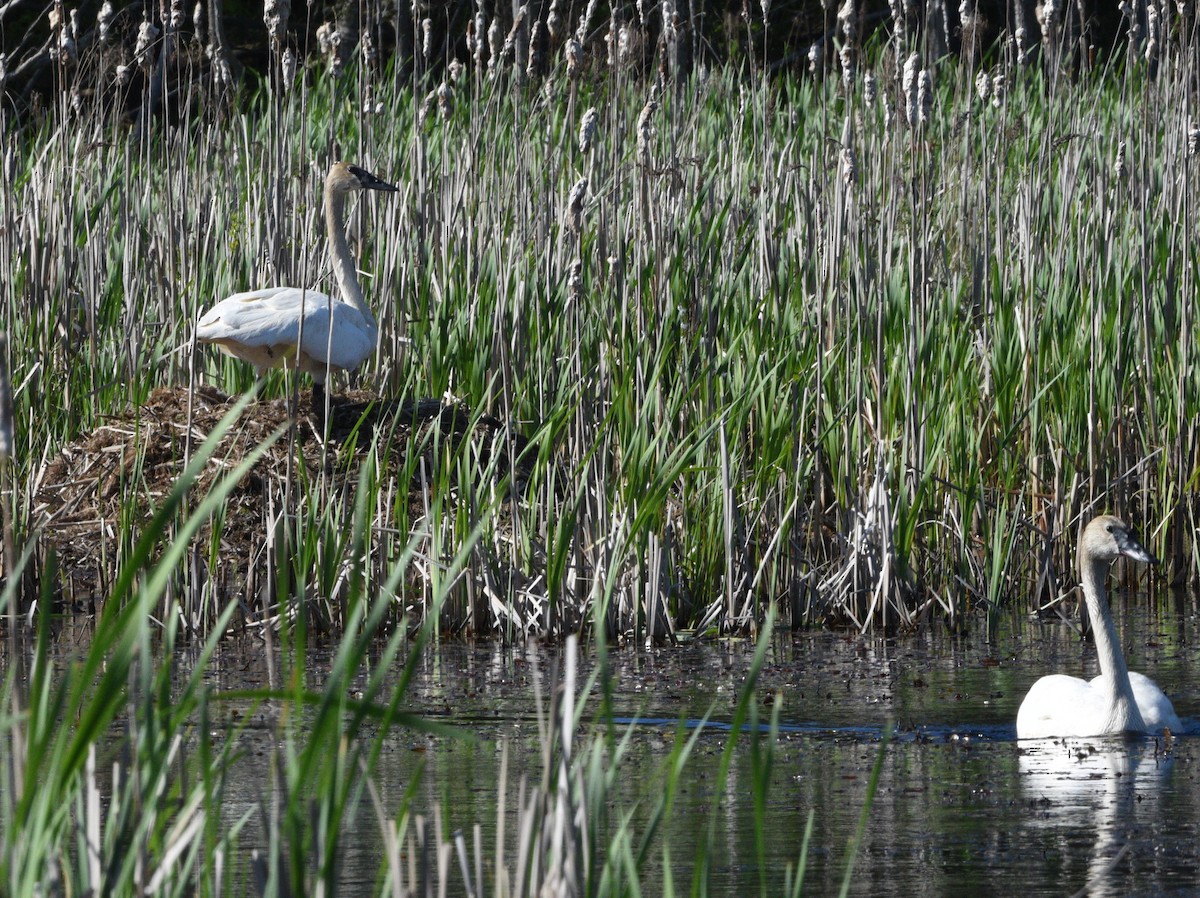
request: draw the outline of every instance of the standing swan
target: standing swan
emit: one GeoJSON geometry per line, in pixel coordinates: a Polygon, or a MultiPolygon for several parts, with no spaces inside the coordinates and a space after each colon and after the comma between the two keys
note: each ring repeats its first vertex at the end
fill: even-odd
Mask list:
{"type": "Polygon", "coordinates": [[[1094,630],[1100,675],[1089,682],[1062,674],[1044,676],[1035,683],[1020,706],[1017,718],[1017,739],[1114,735],[1124,733],[1156,733],[1166,727],[1177,733],[1183,728],[1170,701],[1151,679],[1141,674],[1129,672],[1119,644],[1104,585],[1112,563],[1120,554],[1144,563],[1157,564],[1157,560],[1139,543],[1125,524],[1113,516],[1100,516],[1089,522],[1082,535],[1077,554],[1086,605],[1094,630]]]}
{"type": "Polygon", "coordinates": [[[351,191],[374,190],[394,192],[398,189],[356,166],[336,161],[325,178],[324,201],[329,254],[341,295],[337,300],[315,290],[290,287],[276,287],[239,293],[226,298],[202,315],[197,324],[197,340],[217,345],[223,352],[251,363],[260,374],[268,368],[295,367],[310,374],[314,383],[313,410],[322,419],[325,405],[324,384],[329,370],[351,370],[358,367],[376,348],[378,325],[364,298],[347,241],[344,220],[344,199],[351,191]]]}

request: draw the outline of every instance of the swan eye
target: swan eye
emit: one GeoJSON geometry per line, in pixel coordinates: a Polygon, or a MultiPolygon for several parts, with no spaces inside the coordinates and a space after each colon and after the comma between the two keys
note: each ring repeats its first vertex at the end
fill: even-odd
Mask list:
{"type": "Polygon", "coordinates": [[[1111,523],[1107,525],[1106,526],[1106,531],[1110,533],[1114,532],[1114,527],[1111,523]]]}

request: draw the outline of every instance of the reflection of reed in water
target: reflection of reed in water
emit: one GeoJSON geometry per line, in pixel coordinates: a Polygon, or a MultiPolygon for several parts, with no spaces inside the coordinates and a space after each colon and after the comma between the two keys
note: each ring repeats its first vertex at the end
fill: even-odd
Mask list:
{"type": "MultiPolygon", "coordinates": [[[[1116,738],[1046,741],[1023,747],[1019,762],[1022,786],[1030,801],[1029,825],[1062,831],[1064,847],[1074,832],[1091,844],[1085,883],[1063,882],[1065,887],[1078,886],[1077,895],[1100,896],[1123,896],[1128,894],[1128,882],[1114,874],[1134,846],[1136,831],[1159,815],[1158,801],[1144,801],[1148,797],[1158,798],[1170,778],[1174,763],[1172,755],[1163,753],[1157,741],[1127,741],[1116,738]]],[[[1063,877],[1072,876],[1071,864],[1063,863],[1063,877]]]]}

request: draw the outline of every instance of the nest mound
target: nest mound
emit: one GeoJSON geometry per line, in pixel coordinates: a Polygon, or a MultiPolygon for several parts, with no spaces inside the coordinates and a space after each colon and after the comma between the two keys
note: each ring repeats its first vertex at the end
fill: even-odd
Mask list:
{"type": "MultiPolygon", "coordinates": [[[[527,441],[490,416],[474,416],[464,407],[432,399],[406,400],[380,399],[364,391],[348,391],[333,398],[326,435],[311,413],[293,414],[287,399],[265,400],[250,404],[223,434],[192,488],[193,503],[281,428],[295,427],[274,442],[234,487],[224,507],[220,548],[222,566],[246,572],[264,541],[264,510],[283,494],[283,484],[328,475],[338,489],[356,483],[361,462],[385,441],[389,448],[387,476],[410,470],[409,508],[420,508],[423,479],[410,472],[434,472],[439,455],[469,439],[482,464],[502,480],[510,475],[513,490],[520,491],[529,475],[529,462],[524,458],[527,441]]],[[[238,401],[214,388],[157,388],[143,405],[132,408],[66,446],[41,472],[35,494],[34,516],[44,539],[56,549],[63,581],[75,602],[92,598],[111,581],[112,560],[120,555],[119,536],[130,521],[143,526],[173,489],[186,464],[238,401]]],[[[310,408],[311,393],[300,394],[300,409],[310,408]]]]}

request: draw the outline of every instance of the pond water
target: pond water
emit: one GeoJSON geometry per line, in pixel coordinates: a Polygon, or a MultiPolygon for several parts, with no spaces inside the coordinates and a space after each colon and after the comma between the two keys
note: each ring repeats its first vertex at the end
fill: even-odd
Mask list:
{"type": "MultiPolygon", "coordinates": [[[[853,876],[852,895],[1193,895],[1200,877],[1200,766],[1197,762],[1200,667],[1200,620],[1192,608],[1165,617],[1118,611],[1131,668],[1150,673],[1173,699],[1188,732],[1166,747],[1161,740],[1089,740],[1069,750],[1061,745],[1016,743],[1014,721],[1020,700],[1035,678],[1049,672],[1094,675],[1094,650],[1068,625],[1018,622],[992,640],[931,634],[893,639],[811,631],[774,637],[757,689],[763,721],[778,695],[781,725],[768,796],[767,894],[783,894],[785,867],[797,861],[810,811],[813,819],[804,894],[837,894],[867,794],[872,768],[882,750],[882,771],[853,876]],[[891,722],[897,734],[881,748],[881,736],[891,722]]],[[[751,642],[723,641],[653,649],[621,649],[610,652],[614,716],[638,721],[612,806],[633,809],[657,783],[680,726],[709,715],[667,826],[676,890],[688,890],[695,846],[712,823],[718,831],[710,894],[747,895],[759,885],[751,805],[749,739],[741,740],[722,800],[713,795],[728,726],[754,652],[751,642]]],[[[537,779],[542,761],[534,694],[545,694],[558,651],[450,644],[426,651],[407,708],[471,731],[475,742],[398,731],[389,738],[375,776],[385,802],[392,808],[419,775],[417,811],[449,808],[446,830],[481,828],[483,845],[493,845],[502,742],[508,744],[510,808],[520,774],[537,779]]],[[[261,803],[277,736],[271,710],[258,707],[238,735],[243,753],[228,782],[231,820],[261,803]]],[[[378,827],[365,801],[344,856],[344,895],[373,894],[380,856],[378,827]]],[[[226,689],[266,686],[269,673],[261,643],[226,645],[213,665],[213,685],[226,689]]],[[[604,726],[592,701],[581,737],[604,726]]],[[[243,838],[243,846],[262,838],[256,814],[243,838]]],[[[581,662],[585,677],[591,662],[586,647],[581,662]]],[[[634,811],[634,832],[646,821],[634,811]]]]}

